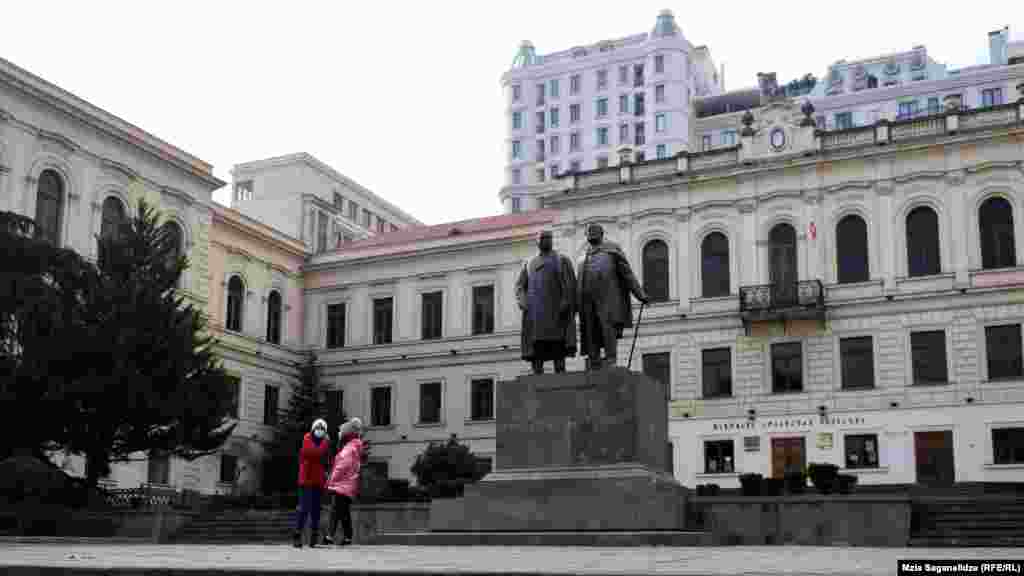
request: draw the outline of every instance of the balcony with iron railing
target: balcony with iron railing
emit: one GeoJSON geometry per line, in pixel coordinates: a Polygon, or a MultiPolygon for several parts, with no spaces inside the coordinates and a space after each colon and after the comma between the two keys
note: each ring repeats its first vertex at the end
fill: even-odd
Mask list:
{"type": "Polygon", "coordinates": [[[778,282],[764,285],[744,286],[740,287],[740,313],[745,323],[756,321],[787,319],[816,319],[824,317],[825,303],[825,292],[821,281],[816,279],[793,282],[778,282]]]}

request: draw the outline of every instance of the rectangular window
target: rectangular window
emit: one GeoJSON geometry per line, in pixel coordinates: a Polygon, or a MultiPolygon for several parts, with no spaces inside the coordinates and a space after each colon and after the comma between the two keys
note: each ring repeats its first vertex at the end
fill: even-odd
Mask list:
{"type": "Polygon", "coordinates": [[[580,138],[578,132],[574,132],[570,134],[570,151],[578,151],[580,148],[580,138]]]}
{"type": "Polygon", "coordinates": [[[369,229],[371,226],[372,217],[372,213],[367,209],[363,209],[363,226],[369,229]]]}
{"type": "Polygon", "coordinates": [[[931,115],[937,114],[941,111],[939,99],[938,97],[928,97],[928,114],[931,115]]]}
{"type": "Polygon", "coordinates": [[[838,130],[842,130],[849,129],[853,127],[852,116],[852,112],[844,112],[835,114],[835,128],[838,130]]]}
{"type": "Polygon", "coordinates": [[[521,212],[521,199],[518,197],[512,197],[511,200],[511,212],[516,213],[521,212]]]}
{"type": "MultiPolygon", "coordinates": [[[[475,286],[472,290],[472,304],[473,308],[472,325],[472,333],[475,335],[494,333],[494,286],[490,285],[485,286],[475,286]]],[[[554,177],[554,168],[551,176],[554,177]]]]}
{"type": "Polygon", "coordinates": [[[442,338],[442,308],[443,294],[439,291],[422,294],[422,318],[421,327],[422,339],[427,340],[442,338]]]}
{"type": "Polygon", "coordinates": [[[536,114],[536,124],[535,122],[536,133],[544,133],[545,129],[545,111],[538,111],[536,114]]]}
{"type": "Polygon", "coordinates": [[[629,144],[629,124],[621,124],[619,127],[619,140],[620,144],[629,144]]]}
{"type": "Polygon", "coordinates": [[[545,182],[545,169],[543,167],[535,169],[536,182],[541,183],[545,182]]]}
{"type": "Polygon", "coordinates": [[[550,109],[549,116],[550,125],[553,129],[559,127],[560,119],[559,108],[555,107],[550,109]]]}
{"type": "Polygon", "coordinates": [[[660,113],[655,115],[656,131],[657,133],[665,132],[667,128],[667,117],[665,113],[660,113]]]}
{"type": "Polygon", "coordinates": [[[668,352],[644,354],[642,357],[642,371],[644,375],[660,383],[664,384],[667,390],[671,390],[671,354],[668,352]]]}
{"type": "Polygon", "coordinates": [[[538,162],[543,162],[545,159],[545,142],[542,138],[536,141],[535,160],[538,162]]]}
{"type": "Polygon", "coordinates": [[[378,217],[377,224],[377,232],[380,233],[385,233],[387,230],[387,222],[379,218],[378,217]]]}
{"type": "Polygon", "coordinates": [[[634,115],[639,116],[645,116],[645,96],[642,92],[634,95],[634,115]]]}
{"type": "Polygon", "coordinates": [[[608,167],[608,158],[601,156],[602,157],[597,157],[596,161],[596,165],[597,169],[602,169],[608,167]]]}
{"type": "Polygon", "coordinates": [[[149,484],[169,485],[169,467],[170,461],[168,456],[164,455],[150,455],[147,461],[147,480],[149,484]]]}
{"type": "Polygon", "coordinates": [[[634,87],[642,87],[644,84],[644,64],[638,64],[634,66],[634,87]]]}
{"type": "Polygon", "coordinates": [[[511,181],[513,185],[517,185],[521,184],[521,169],[517,168],[511,169],[511,181]]]}
{"type": "Polygon", "coordinates": [[[371,426],[380,427],[391,426],[391,388],[387,386],[380,386],[371,389],[371,426]]]}
{"type": "Polygon", "coordinates": [[[619,96],[619,108],[618,112],[621,114],[628,114],[629,108],[629,94],[623,94],[619,96]]]}
{"type": "Polygon", "coordinates": [[[559,97],[559,79],[551,79],[549,82],[549,89],[550,97],[554,99],[559,97]]]}
{"type": "Polygon", "coordinates": [[[352,201],[349,201],[348,210],[348,218],[354,222],[357,220],[358,210],[359,212],[359,205],[352,201]]]}
{"type": "Polygon", "coordinates": [[[518,130],[522,128],[522,113],[518,111],[512,113],[512,130],[518,130]]]}
{"type": "Polygon", "coordinates": [[[580,122],[581,112],[580,104],[570,104],[570,123],[574,124],[580,122]]]}
{"type": "Polygon", "coordinates": [[[373,300],[373,331],[374,336],[373,343],[377,345],[384,344],[392,343],[393,306],[393,298],[388,297],[384,298],[378,298],[373,300]]]}
{"type": "Polygon", "coordinates": [[[708,474],[735,473],[733,440],[719,440],[717,441],[706,441],[704,444],[705,468],[704,472],[708,474]]]}
{"type": "Polygon", "coordinates": [[[327,340],[326,344],[327,348],[341,348],[345,346],[346,308],[344,303],[332,304],[327,306],[327,332],[326,336],[327,340]]]}
{"type": "Polygon", "coordinates": [[[494,420],[494,392],[495,394],[494,380],[489,378],[471,379],[471,420],[477,421],[482,420],[494,420]]]}
{"type": "Polygon", "coordinates": [[[915,100],[898,102],[898,111],[897,118],[900,119],[912,118],[916,115],[918,102],[915,100]]]}
{"type": "Polygon", "coordinates": [[[841,375],[841,385],[844,390],[874,388],[873,351],[872,340],[871,336],[840,339],[841,375]]]}
{"type": "Polygon", "coordinates": [[[522,149],[521,142],[517,140],[512,140],[512,148],[511,155],[513,160],[521,159],[522,155],[522,149]]]}
{"type": "Polygon", "coordinates": [[[1011,325],[991,326],[985,327],[988,374],[988,380],[1019,378],[1023,376],[1022,361],[1021,325],[1016,323],[1011,325]]]}
{"type": "Polygon", "coordinates": [[[645,126],[643,122],[639,122],[634,125],[634,142],[636,146],[641,146],[645,145],[645,126]]]}
{"type": "Polygon", "coordinates": [[[667,152],[665,144],[658,144],[656,148],[656,159],[663,159],[667,157],[667,152]]]}
{"type": "Polygon", "coordinates": [[[608,110],[608,103],[607,98],[601,98],[596,101],[596,117],[601,118],[607,116],[608,110]]]}
{"type": "Polygon", "coordinates": [[[665,61],[664,55],[655,55],[654,61],[655,65],[655,73],[660,74],[664,73],[664,59],[665,61]]]}
{"type": "Polygon", "coordinates": [[[913,384],[918,385],[941,384],[948,382],[945,332],[941,330],[933,331],[912,332],[910,336],[911,348],[913,384]]]}
{"type": "Polygon", "coordinates": [[[424,424],[433,424],[441,422],[442,404],[442,382],[420,383],[420,400],[419,423],[424,424]]]}
{"type": "Polygon", "coordinates": [[[655,86],[655,99],[656,103],[665,103],[665,84],[660,84],[655,86]]]}
{"type": "Polygon", "coordinates": [[[226,484],[233,484],[237,478],[237,457],[232,455],[222,454],[220,460],[220,469],[219,482],[226,484]]]}
{"type": "Polygon", "coordinates": [[[555,155],[560,152],[560,139],[558,135],[551,135],[549,141],[550,154],[555,155]]]}
{"type": "Polygon", "coordinates": [[[723,132],[722,137],[722,142],[723,146],[730,147],[736,145],[736,135],[737,135],[735,130],[728,130],[723,132]]]}
{"type": "Polygon", "coordinates": [[[512,85],[512,101],[519,101],[521,98],[521,85],[512,85]]]}
{"type": "Polygon", "coordinates": [[[1024,464],[1024,428],[1020,427],[1013,428],[1000,428],[992,430],[993,460],[993,464],[1024,464]]]}
{"type": "Polygon", "coordinates": [[[326,393],[326,406],[327,414],[326,418],[329,423],[341,422],[344,415],[344,390],[328,390],[326,393]]]}
{"type": "Polygon", "coordinates": [[[278,422],[279,404],[279,387],[265,384],[264,406],[263,423],[269,426],[276,426],[278,422]]]}
{"type": "Polygon", "coordinates": [[[802,391],[802,346],[800,342],[793,342],[789,343],[779,343],[771,345],[772,375],[772,393],[797,392],[802,391]]]}
{"type": "Polygon", "coordinates": [[[316,252],[323,252],[327,250],[327,227],[328,221],[325,213],[317,211],[317,243],[316,252]]]}
{"type": "Polygon", "coordinates": [[[1002,89],[1000,88],[982,89],[982,107],[989,107],[1002,105],[1003,103],[1002,89]]]}
{"type": "Polygon", "coordinates": [[[702,390],[704,398],[718,398],[731,396],[731,380],[732,376],[731,365],[731,351],[728,347],[702,350],[702,390]]]}
{"type": "Polygon", "coordinates": [[[570,94],[574,95],[579,93],[581,84],[581,78],[579,74],[577,74],[570,77],[570,94]]]}
{"type": "Polygon", "coordinates": [[[608,146],[608,127],[599,127],[596,132],[597,146],[608,146]]]}
{"type": "Polygon", "coordinates": [[[861,434],[859,435],[846,435],[844,439],[845,463],[845,468],[878,468],[879,466],[877,434],[861,434]]]}
{"type": "Polygon", "coordinates": [[[618,81],[619,85],[624,85],[628,83],[628,78],[629,70],[627,65],[621,65],[618,69],[618,81]]]}
{"type": "Polygon", "coordinates": [[[604,90],[607,86],[607,70],[598,70],[596,77],[596,86],[598,90],[604,90]]]}
{"type": "Polygon", "coordinates": [[[246,181],[242,181],[235,184],[234,196],[236,201],[242,201],[254,199],[254,185],[252,180],[248,180],[246,181]]]}
{"type": "Polygon", "coordinates": [[[539,107],[545,104],[545,84],[541,83],[536,85],[536,103],[539,107]]]}
{"type": "Polygon", "coordinates": [[[702,135],[702,144],[701,151],[707,151],[711,150],[712,146],[712,139],[711,135],[702,135]]]}
{"type": "Polygon", "coordinates": [[[333,195],[333,206],[340,211],[343,209],[344,204],[344,200],[341,194],[334,192],[333,195]]]}

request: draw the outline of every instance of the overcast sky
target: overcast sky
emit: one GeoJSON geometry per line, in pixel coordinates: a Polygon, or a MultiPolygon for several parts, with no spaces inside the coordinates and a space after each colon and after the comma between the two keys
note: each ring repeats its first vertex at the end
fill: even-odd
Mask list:
{"type": "MultiPolygon", "coordinates": [[[[1014,38],[1024,31],[1024,9],[1017,0],[996,0],[976,5],[908,2],[677,2],[634,0],[626,2],[369,2],[346,0],[331,2],[231,2],[223,0],[159,2],[5,1],[0,36],[1,56],[214,165],[215,175],[228,182],[234,164],[301,151],[308,152],[428,224],[496,214],[503,172],[503,103],[499,77],[510,66],[520,40],[531,39],[540,54],[651,30],[660,9],[671,8],[684,34],[694,45],[707,44],[716,63],[724,63],[727,90],[756,85],[756,72],[777,72],[780,84],[809,72],[821,78],[834,60],[865,58],[924,44],[933,58],[954,67],[988,62],[987,32],[1009,25],[1014,38]]],[[[216,200],[227,203],[227,188],[214,195],[216,200]]]]}

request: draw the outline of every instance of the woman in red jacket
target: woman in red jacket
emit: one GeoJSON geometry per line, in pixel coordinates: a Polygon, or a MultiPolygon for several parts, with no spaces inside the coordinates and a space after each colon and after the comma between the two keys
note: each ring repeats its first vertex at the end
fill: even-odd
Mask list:
{"type": "Polygon", "coordinates": [[[321,495],[325,482],[325,460],[328,454],[327,423],[322,419],[317,419],[313,424],[311,432],[305,434],[300,452],[298,484],[299,488],[299,507],[296,528],[294,534],[294,546],[298,548],[302,547],[302,536],[307,515],[310,519],[311,537],[309,543],[310,547],[316,547],[320,521],[321,495]]]}
{"type": "Polygon", "coordinates": [[[324,544],[332,543],[339,519],[345,532],[341,545],[351,544],[353,535],[351,519],[351,504],[358,494],[361,466],[367,455],[366,445],[362,439],[362,422],[357,418],[353,418],[341,426],[339,433],[339,443],[340,449],[334,461],[333,468],[326,488],[334,496],[334,504],[330,524],[330,531],[325,537],[324,544]]]}

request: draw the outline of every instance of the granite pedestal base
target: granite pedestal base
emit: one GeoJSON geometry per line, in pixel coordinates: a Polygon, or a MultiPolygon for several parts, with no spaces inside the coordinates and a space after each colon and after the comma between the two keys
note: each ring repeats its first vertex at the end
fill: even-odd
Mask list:
{"type": "Polygon", "coordinates": [[[430,531],[435,532],[505,532],[514,531],[533,532],[556,531],[680,531],[685,528],[687,490],[666,474],[639,464],[621,464],[535,469],[505,470],[493,473],[477,484],[466,487],[464,497],[450,500],[435,500],[431,506],[430,531]]]}

